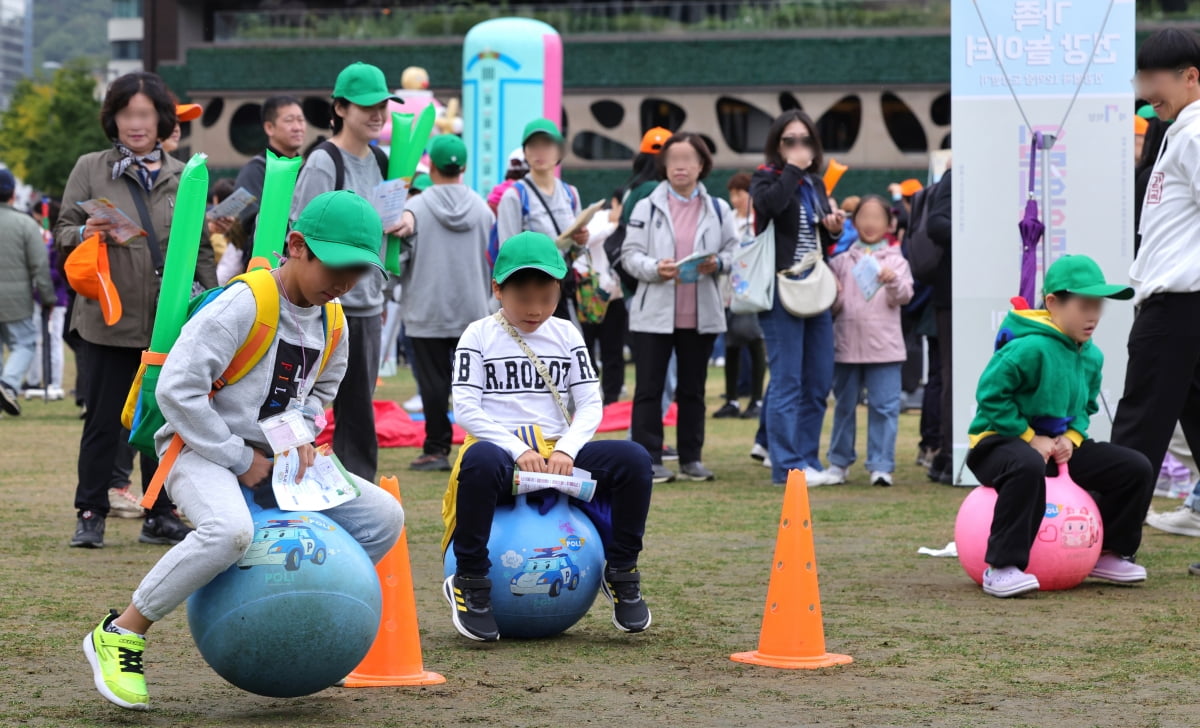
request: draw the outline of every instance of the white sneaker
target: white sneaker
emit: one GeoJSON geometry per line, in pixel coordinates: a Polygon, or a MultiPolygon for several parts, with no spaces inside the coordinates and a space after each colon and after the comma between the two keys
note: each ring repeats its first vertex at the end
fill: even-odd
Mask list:
{"type": "Polygon", "coordinates": [[[1145,521],[1146,525],[1168,533],[1193,537],[1200,537],[1200,514],[1188,506],[1182,505],[1174,510],[1166,513],[1149,513],[1145,521]]]}
{"type": "Polygon", "coordinates": [[[823,472],[832,481],[828,484],[845,484],[849,473],[848,473],[847,469],[832,465],[823,472]]]}
{"type": "Polygon", "coordinates": [[[402,408],[409,413],[419,413],[423,412],[423,400],[419,394],[413,396],[402,404],[402,408]]]}
{"type": "Polygon", "coordinates": [[[870,476],[872,484],[876,486],[885,487],[891,487],[893,484],[893,477],[891,473],[880,471],[873,471],[870,476]]]}
{"type": "Polygon", "coordinates": [[[110,488],[108,492],[110,509],[109,515],[117,518],[140,519],[145,517],[145,512],[140,504],[140,500],[130,492],[130,488],[126,486],[125,488],[110,488]]]}
{"type": "Polygon", "coordinates": [[[760,461],[766,461],[769,456],[768,449],[755,442],[750,452],[750,458],[760,461]]]}
{"type": "Polygon", "coordinates": [[[765,455],[762,461],[762,464],[765,468],[770,469],[773,467],[769,455],[765,455]]]}
{"type": "Polygon", "coordinates": [[[820,471],[810,467],[804,469],[807,487],[811,488],[829,485],[839,484],[844,482],[844,478],[840,480],[828,471],[820,471]]]}
{"type": "Polygon", "coordinates": [[[48,388],[47,394],[47,398],[52,401],[60,401],[64,399],[64,390],[60,387],[52,386],[48,388]]]}
{"type": "Polygon", "coordinates": [[[1010,566],[997,569],[989,567],[984,573],[982,589],[985,593],[998,598],[1008,598],[1039,590],[1040,584],[1036,576],[1028,574],[1014,566],[1010,566]]]}
{"type": "Polygon", "coordinates": [[[1119,584],[1131,584],[1145,581],[1147,576],[1146,569],[1130,560],[1112,553],[1105,552],[1101,554],[1097,563],[1088,576],[1092,578],[1096,578],[1119,584]]]}

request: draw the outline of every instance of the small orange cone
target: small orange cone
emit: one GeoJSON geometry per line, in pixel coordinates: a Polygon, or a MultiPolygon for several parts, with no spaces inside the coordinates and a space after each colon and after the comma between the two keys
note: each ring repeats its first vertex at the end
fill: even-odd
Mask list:
{"type": "Polygon", "coordinates": [[[826,652],[809,502],[805,477],[802,471],[792,470],[789,474],[758,647],[756,651],[733,654],[730,658],[737,662],[788,669],[813,669],[852,663],[853,657],[826,652]]]}
{"type": "MultiPolygon", "coordinates": [[[[375,642],[362,662],[342,683],[346,688],[433,685],[444,683],[446,679],[442,675],[424,670],[409,555],[405,529],[392,549],[376,566],[383,594],[381,623],[375,642]]],[[[390,477],[381,479],[380,486],[400,500],[398,478],[390,477]]]]}

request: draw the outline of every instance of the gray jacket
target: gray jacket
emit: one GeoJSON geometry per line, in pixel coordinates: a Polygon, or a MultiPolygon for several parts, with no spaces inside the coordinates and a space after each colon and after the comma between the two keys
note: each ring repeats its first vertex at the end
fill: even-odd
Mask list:
{"type": "MultiPolygon", "coordinates": [[[[675,237],[668,204],[669,183],[664,181],[646,198],[637,203],[631,215],[622,249],[621,263],[625,270],[640,281],[635,295],[627,302],[630,330],[634,332],[668,334],[675,330],[675,279],[665,280],[658,275],[658,261],[675,258],[675,237]]],[[[703,210],[697,226],[694,251],[711,253],[717,256],[723,272],[730,270],[733,248],[739,240],[735,216],[725,200],[715,199],[722,213],[719,220],[714,206],[714,200],[701,183],[699,188],[703,203],[703,210]]],[[[724,306],[716,275],[703,275],[696,284],[697,298],[698,331],[702,334],[717,334],[726,331],[724,306]]]]}
{"type": "MultiPolygon", "coordinates": [[[[123,245],[107,245],[111,276],[123,304],[123,317],[111,327],[105,324],[99,303],[81,296],[76,299],[69,328],[76,331],[88,342],[108,346],[145,349],[149,346],[161,280],[155,273],[151,254],[145,237],[138,237],[123,245]]],[[[95,198],[107,198],[143,228],[129,186],[121,179],[113,180],[111,174],[113,164],[122,158],[118,151],[110,149],[84,155],[79,158],[66,184],[61,213],[55,231],[56,248],[61,262],[81,243],[80,229],[89,215],[75,203],[95,198]]],[[[147,208],[165,260],[179,183],[184,164],[170,155],[163,155],[162,166],[148,195],[147,208]]],[[[209,242],[205,225],[202,234],[194,279],[205,288],[216,287],[214,254],[209,242]]],[[[136,170],[131,165],[123,175],[137,182],[136,170]]]]}
{"type": "Polygon", "coordinates": [[[402,314],[407,336],[418,338],[459,338],[469,324],[490,314],[491,286],[491,268],[486,257],[488,238],[494,218],[485,201],[469,187],[461,184],[439,185],[432,186],[408,202],[407,209],[415,218],[414,234],[403,243],[402,314]]]}
{"type": "Polygon", "coordinates": [[[34,314],[33,299],[33,287],[37,288],[41,301],[52,305],[57,299],[50,276],[47,250],[38,224],[29,216],[16,210],[8,204],[0,204],[0,323],[9,323],[28,319],[34,314]]]}

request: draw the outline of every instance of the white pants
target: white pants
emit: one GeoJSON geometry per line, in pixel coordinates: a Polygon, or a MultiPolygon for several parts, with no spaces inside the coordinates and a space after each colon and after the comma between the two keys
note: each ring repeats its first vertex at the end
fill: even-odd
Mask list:
{"type": "MultiPolygon", "coordinates": [[[[50,387],[61,390],[63,381],[64,357],[64,345],[63,338],[66,307],[57,306],[51,311],[49,325],[50,363],[50,387]]],[[[45,338],[42,333],[42,317],[38,312],[34,317],[34,323],[38,331],[34,358],[25,376],[25,382],[45,388],[46,384],[43,380],[43,357],[42,348],[45,338]]]]}
{"type": "MultiPolygon", "coordinates": [[[[239,560],[251,544],[254,534],[253,520],[236,476],[230,471],[185,448],[168,477],[165,487],[172,500],[197,528],[164,555],[144,578],[133,595],[132,604],[150,621],[159,621],[181,604],[193,593],[239,560]]],[[[404,522],[404,514],[399,502],[387,492],[359,478],[362,494],[359,498],[321,512],[340,525],[361,544],[369,557],[377,564],[399,538],[404,522]]]]}

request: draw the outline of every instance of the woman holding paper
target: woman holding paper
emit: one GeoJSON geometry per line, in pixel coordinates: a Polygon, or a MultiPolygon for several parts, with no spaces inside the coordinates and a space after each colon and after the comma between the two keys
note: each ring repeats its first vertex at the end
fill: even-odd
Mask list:
{"type": "Polygon", "coordinates": [[[883,198],[872,194],[864,198],[852,217],[860,238],[847,251],[831,259],[830,266],[839,283],[839,296],[834,305],[835,359],[833,392],[837,400],[829,453],[830,468],[826,472],[839,482],[844,482],[855,459],[856,412],[863,389],[867,389],[868,433],[866,467],[874,486],[892,486],[895,467],[895,448],[901,400],[901,370],[906,354],[900,316],[901,307],[913,297],[913,280],[908,263],[897,246],[891,244],[887,234],[893,220],[890,206],[883,198]]]}
{"type": "MultiPolygon", "coordinates": [[[[153,73],[138,72],[119,77],[110,86],[102,105],[100,122],[113,147],[81,156],[66,183],[63,209],[54,232],[59,259],[66,259],[88,236],[99,235],[106,244],[110,277],[104,287],[121,300],[121,316],[114,321],[110,304],[108,321],[100,301],[78,296],[68,328],[78,333],[87,345],[87,410],[80,446],[76,495],[77,527],[70,546],[96,548],[104,545],[105,520],[110,509],[108,491],[122,430],[119,418],[129,389],[151,337],[162,269],[184,163],[164,153],[160,141],[170,136],[176,125],[175,103],[161,79],[153,73]],[[103,209],[106,215],[89,215],[81,204],[103,198],[111,202],[112,208],[88,204],[93,209],[103,209]]],[[[139,542],[174,545],[190,531],[174,514],[173,506],[163,493],[147,516],[139,542]]],[[[200,247],[195,279],[205,288],[216,286],[213,250],[205,237],[200,247]]],[[[143,455],[141,466],[143,485],[148,485],[156,467],[155,461],[143,455]]]]}
{"type": "Polygon", "coordinates": [[[670,482],[676,475],[663,466],[662,394],[672,352],[677,355],[678,448],[683,479],[706,482],[716,477],[701,462],[704,433],[707,366],[716,336],[726,330],[723,299],[718,283],[719,273],[729,270],[733,248],[739,240],[735,216],[726,201],[711,197],[701,182],[712,169],[712,157],[704,140],[697,134],[678,133],[666,141],[658,158],[660,183],[648,197],[638,202],[629,218],[621,261],[626,271],[640,281],[637,291],[627,302],[630,325],[636,347],[636,385],[632,418],[632,439],[647,448],[653,464],[655,482],[670,482]]]}
{"type": "MultiPolygon", "coordinates": [[[[804,469],[809,487],[830,484],[837,481],[822,470],[819,455],[820,436],[833,377],[834,349],[832,316],[828,311],[806,319],[791,315],[776,297],[772,309],[758,314],[767,347],[770,378],[764,414],[774,484],[783,485],[790,469],[804,469]]],[[[843,230],[844,214],[831,209],[822,177],[823,155],[816,126],[809,116],[799,109],[785,112],[774,121],[768,133],[765,149],[766,163],[752,176],[751,193],[758,235],[772,223],[774,227],[775,271],[786,271],[814,250],[826,250],[837,241],[843,230]]]]}

